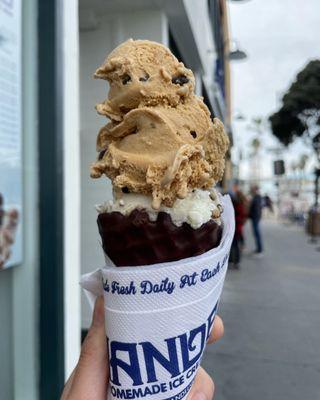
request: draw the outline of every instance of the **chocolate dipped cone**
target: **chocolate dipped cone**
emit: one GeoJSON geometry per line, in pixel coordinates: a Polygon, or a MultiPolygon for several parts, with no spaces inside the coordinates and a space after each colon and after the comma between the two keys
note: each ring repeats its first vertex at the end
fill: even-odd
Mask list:
{"type": "Polygon", "coordinates": [[[142,210],[134,210],[130,215],[126,216],[118,212],[104,213],[99,214],[97,222],[102,241],[103,250],[116,266],[129,266],[146,265],[179,260],[201,254],[219,245],[222,233],[222,228],[212,219],[207,222],[197,229],[192,228],[189,224],[184,223],[180,226],[176,226],[172,221],[170,215],[164,212],[160,212],[156,221],[150,221],[148,214],[142,210]]]}

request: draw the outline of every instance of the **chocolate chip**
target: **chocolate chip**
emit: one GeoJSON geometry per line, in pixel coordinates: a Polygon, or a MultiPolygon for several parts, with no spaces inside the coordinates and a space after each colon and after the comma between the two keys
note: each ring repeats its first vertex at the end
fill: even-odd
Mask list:
{"type": "Polygon", "coordinates": [[[150,77],[148,73],[146,73],[145,76],[139,78],[139,81],[144,82],[148,81],[148,80],[150,77]]]}
{"type": "Polygon", "coordinates": [[[119,108],[121,112],[125,114],[129,112],[130,110],[131,112],[130,108],[128,108],[124,106],[120,106],[119,108]]]}
{"type": "Polygon", "coordinates": [[[127,187],[123,187],[122,190],[123,193],[130,193],[129,188],[127,187]]]}
{"type": "Polygon", "coordinates": [[[122,81],[122,84],[125,85],[129,82],[131,81],[131,77],[127,74],[126,74],[121,77],[122,81]]]}
{"type": "Polygon", "coordinates": [[[194,131],[190,131],[191,136],[195,139],[197,137],[197,133],[194,131]]]}
{"type": "Polygon", "coordinates": [[[103,150],[99,153],[98,160],[102,160],[103,157],[106,151],[106,150],[107,149],[103,150]]]}
{"type": "Polygon", "coordinates": [[[179,84],[180,86],[184,85],[184,84],[189,82],[189,79],[184,75],[178,75],[180,76],[176,76],[172,78],[172,83],[175,84],[179,84]]]}

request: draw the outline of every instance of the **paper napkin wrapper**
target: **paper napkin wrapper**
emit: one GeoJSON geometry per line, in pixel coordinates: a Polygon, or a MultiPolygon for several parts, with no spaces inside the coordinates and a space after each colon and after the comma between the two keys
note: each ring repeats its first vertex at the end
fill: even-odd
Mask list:
{"type": "Polygon", "coordinates": [[[222,203],[224,210],[222,215],[223,231],[220,246],[201,255],[173,262],[145,266],[117,268],[109,261],[105,267],[82,276],[81,285],[85,291],[92,307],[97,296],[104,294],[107,341],[110,364],[110,379],[108,399],[135,399],[178,400],[186,398],[191,387],[201,360],[217,309],[227,269],[229,253],[234,233],[234,213],[232,204],[229,196],[222,196],[222,203]]]}

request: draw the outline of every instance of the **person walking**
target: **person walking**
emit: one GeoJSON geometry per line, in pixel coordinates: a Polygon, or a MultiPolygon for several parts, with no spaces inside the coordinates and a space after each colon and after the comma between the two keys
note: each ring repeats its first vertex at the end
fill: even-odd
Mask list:
{"type": "Polygon", "coordinates": [[[241,251],[245,249],[245,239],[243,229],[248,217],[248,200],[247,198],[241,190],[238,190],[237,193],[236,201],[234,205],[235,211],[235,223],[236,221],[235,231],[239,245],[239,247],[241,251]]]}
{"type": "Polygon", "coordinates": [[[262,212],[262,198],[259,192],[259,186],[255,185],[251,187],[250,192],[252,197],[249,210],[249,218],[251,219],[253,235],[255,240],[256,248],[254,254],[260,258],[263,254],[263,245],[261,233],[260,228],[260,223],[262,212]]]}
{"type": "Polygon", "coordinates": [[[244,246],[244,242],[243,227],[246,221],[247,217],[247,200],[245,196],[240,189],[238,182],[235,181],[232,187],[231,196],[234,208],[235,214],[235,232],[231,248],[230,261],[235,269],[240,269],[241,253],[242,249],[244,246]]]}

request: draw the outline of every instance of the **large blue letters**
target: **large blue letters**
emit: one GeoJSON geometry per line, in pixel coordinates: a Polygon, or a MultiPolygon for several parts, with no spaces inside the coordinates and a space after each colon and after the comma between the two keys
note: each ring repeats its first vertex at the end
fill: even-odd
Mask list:
{"type": "Polygon", "coordinates": [[[179,337],[181,344],[181,349],[183,365],[183,370],[185,371],[191,367],[201,356],[205,345],[206,331],[206,325],[205,323],[194,329],[190,332],[189,339],[187,333],[180,336],[179,337]],[[199,350],[197,354],[191,359],[189,357],[189,351],[193,351],[196,350],[196,346],[193,343],[195,338],[199,333],[201,336],[201,342],[199,350]]]}
{"type": "Polygon", "coordinates": [[[162,353],[149,342],[144,342],[140,343],[143,349],[144,356],[148,379],[148,383],[152,383],[157,381],[157,379],[154,362],[155,360],[171,374],[171,377],[174,377],[180,374],[175,338],[170,338],[165,340],[167,344],[169,358],[167,359],[162,353]]]}
{"type": "Polygon", "coordinates": [[[111,341],[109,345],[110,365],[110,380],[114,385],[121,386],[121,375],[119,378],[119,368],[131,378],[133,386],[138,386],[146,383],[154,383],[158,381],[158,364],[171,374],[171,378],[178,377],[176,376],[194,366],[201,357],[207,340],[209,336],[217,309],[218,303],[217,303],[204,323],[188,332],[178,336],[164,339],[167,349],[166,355],[162,353],[163,345],[161,346],[160,350],[150,342],[146,341],[139,343],[126,343],[115,341],[111,341]],[[142,381],[141,371],[145,371],[147,376],[147,382],[142,381]],[[176,347],[180,344],[182,360],[177,360],[180,353],[176,347]]]}
{"type": "Polygon", "coordinates": [[[114,341],[112,341],[110,345],[110,366],[111,376],[110,381],[116,385],[121,386],[119,379],[118,371],[118,367],[122,369],[130,376],[133,381],[133,385],[135,386],[143,384],[140,371],[137,350],[137,344],[133,343],[125,343],[114,341]],[[130,364],[126,363],[117,357],[117,352],[126,352],[129,356],[130,364]]]}

